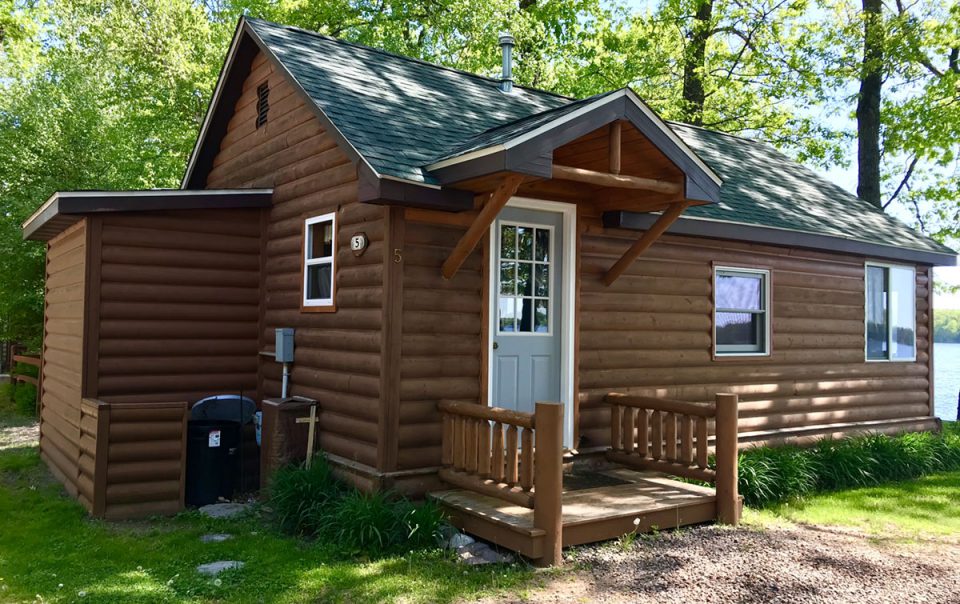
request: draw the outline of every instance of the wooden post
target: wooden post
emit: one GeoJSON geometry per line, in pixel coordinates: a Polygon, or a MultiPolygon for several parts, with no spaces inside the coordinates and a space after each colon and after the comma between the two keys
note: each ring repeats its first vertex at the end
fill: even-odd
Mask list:
{"type": "Polygon", "coordinates": [[[501,210],[516,192],[525,177],[521,174],[509,174],[503,180],[465,233],[458,242],[442,266],[442,274],[445,280],[452,279],[463,263],[479,242],[483,235],[494,221],[501,210]]]}
{"type": "Polygon", "coordinates": [[[563,449],[563,407],[562,403],[536,402],[535,409],[535,427],[536,431],[534,497],[534,527],[546,531],[543,547],[543,557],[535,561],[538,565],[545,566],[559,565],[562,561],[562,493],[563,469],[562,463],[563,449]]]}
{"type": "Polygon", "coordinates": [[[317,415],[317,408],[315,404],[310,407],[310,415],[306,418],[297,418],[294,422],[298,424],[305,423],[309,423],[308,432],[307,451],[306,453],[305,466],[308,470],[310,468],[315,446],[315,435],[316,425],[318,420],[317,415]]]}
{"type": "MultiPolygon", "coordinates": [[[[97,420],[94,465],[94,489],[91,514],[95,517],[103,517],[106,510],[106,502],[107,476],[109,461],[109,435],[111,411],[111,406],[92,400],[91,404],[97,411],[97,420]]],[[[181,475],[185,474],[186,468],[186,461],[184,457],[181,461],[181,475]]],[[[184,434],[184,442],[186,439],[186,434],[184,434]]]]}
{"type": "Polygon", "coordinates": [[[716,394],[716,493],[718,521],[725,524],[739,525],[740,511],[738,488],[738,396],[734,394],[716,394]]]}
{"type": "Polygon", "coordinates": [[[610,126],[609,149],[609,169],[610,173],[616,175],[620,174],[621,166],[621,150],[622,130],[620,121],[615,121],[610,126]]]}
{"type": "Polygon", "coordinates": [[[686,202],[674,202],[668,209],[664,211],[651,227],[640,237],[606,273],[603,278],[605,285],[609,286],[619,278],[635,260],[659,238],[680,216],[690,204],[686,202]]]}

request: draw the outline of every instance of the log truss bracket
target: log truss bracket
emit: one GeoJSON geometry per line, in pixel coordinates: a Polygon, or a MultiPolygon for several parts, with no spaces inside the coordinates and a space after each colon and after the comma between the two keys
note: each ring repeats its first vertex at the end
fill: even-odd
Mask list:
{"type": "Polygon", "coordinates": [[[666,210],[661,215],[654,223],[623,255],[607,272],[603,278],[603,282],[608,286],[615,282],[637,258],[653,244],[680,216],[685,209],[691,205],[689,202],[679,202],[672,205],[666,210]]]}
{"type": "Polygon", "coordinates": [[[509,174],[502,180],[476,218],[458,242],[442,266],[442,274],[445,279],[453,278],[463,263],[479,242],[483,235],[492,224],[501,210],[516,192],[526,176],[519,174],[509,174]]]}

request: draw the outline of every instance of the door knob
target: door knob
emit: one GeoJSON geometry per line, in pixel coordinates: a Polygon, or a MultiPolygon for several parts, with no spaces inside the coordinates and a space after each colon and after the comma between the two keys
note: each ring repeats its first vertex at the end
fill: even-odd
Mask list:
{"type": "Polygon", "coordinates": [[[493,344],[493,349],[495,350],[499,348],[499,346],[498,342],[495,341],[493,344]]]}

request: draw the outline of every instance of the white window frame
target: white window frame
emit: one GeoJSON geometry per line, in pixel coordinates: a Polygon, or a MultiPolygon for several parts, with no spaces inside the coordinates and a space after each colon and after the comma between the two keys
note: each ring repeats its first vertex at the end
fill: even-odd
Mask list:
{"type": "Polygon", "coordinates": [[[302,307],[307,308],[333,307],[335,298],[336,275],[337,233],[336,212],[310,217],[304,221],[302,261],[303,265],[302,286],[302,307]],[[331,270],[330,298],[308,298],[308,267],[316,264],[330,264],[331,270]],[[309,258],[310,248],[310,227],[316,223],[331,222],[332,237],[331,246],[331,257],[309,258]]]}
{"type": "Polygon", "coordinates": [[[916,290],[916,266],[874,261],[866,261],[864,267],[864,358],[867,363],[906,363],[915,362],[917,358],[917,325],[916,290]],[[867,306],[869,298],[867,273],[869,267],[877,267],[889,270],[893,268],[910,270],[913,276],[911,282],[912,286],[913,314],[912,324],[914,329],[914,338],[913,355],[909,358],[891,358],[893,347],[893,333],[891,315],[894,306],[888,302],[887,307],[887,359],[869,358],[868,343],[868,311],[867,306]]]}
{"type": "MultiPolygon", "coordinates": [[[[491,229],[496,231],[495,238],[496,244],[494,269],[496,273],[497,294],[496,299],[498,304],[494,308],[497,318],[495,323],[497,336],[516,337],[528,337],[533,336],[548,337],[554,335],[555,294],[557,278],[555,257],[556,249],[556,241],[554,229],[552,225],[529,222],[509,221],[499,221],[499,226],[523,227],[544,230],[550,232],[550,247],[548,261],[510,259],[506,261],[529,263],[533,268],[531,275],[534,296],[509,296],[515,300],[528,298],[534,301],[534,312],[536,307],[536,300],[548,300],[548,330],[544,332],[501,331],[499,321],[499,306],[500,264],[502,260],[500,245],[501,241],[499,229],[491,229]],[[536,296],[536,265],[548,265],[550,271],[548,287],[548,296],[536,296]]],[[[534,318],[530,319],[535,322],[534,318]]]]}
{"type": "Polygon", "coordinates": [[[713,298],[712,335],[713,354],[714,358],[746,357],[767,357],[771,355],[772,347],[772,296],[771,273],[770,269],[723,266],[714,266],[713,273],[713,298]],[[717,312],[737,312],[755,314],[762,314],[764,318],[762,350],[725,350],[718,347],[717,336],[717,312]],[[757,277],[761,278],[763,308],[759,311],[725,308],[717,308],[717,293],[718,277],[725,274],[739,274],[757,277]]]}

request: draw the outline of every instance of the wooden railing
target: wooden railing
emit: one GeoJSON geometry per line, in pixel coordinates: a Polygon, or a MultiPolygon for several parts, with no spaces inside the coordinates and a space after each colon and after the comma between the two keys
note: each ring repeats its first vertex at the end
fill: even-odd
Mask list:
{"type": "Polygon", "coordinates": [[[718,519],[724,523],[735,524],[739,522],[740,502],[737,488],[738,430],[738,397],[734,394],[717,394],[714,403],[699,403],[611,393],[605,399],[611,406],[611,449],[606,453],[609,460],[635,469],[655,471],[682,477],[702,480],[716,484],[718,519]],[[715,468],[709,467],[709,424],[712,419],[715,427],[715,468]]]}
{"type": "Polygon", "coordinates": [[[544,531],[545,538],[541,563],[551,565],[559,562],[562,539],[562,449],[563,406],[559,403],[536,402],[535,413],[524,413],[466,402],[442,401],[438,404],[443,420],[441,479],[449,484],[496,498],[534,510],[534,527],[544,531]]]}

